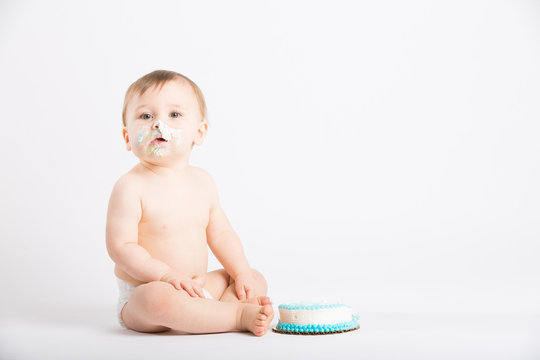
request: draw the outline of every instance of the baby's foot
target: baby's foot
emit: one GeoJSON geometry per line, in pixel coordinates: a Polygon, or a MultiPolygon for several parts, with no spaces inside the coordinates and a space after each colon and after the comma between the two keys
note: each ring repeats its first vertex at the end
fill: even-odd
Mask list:
{"type": "Polygon", "coordinates": [[[271,304],[271,301],[269,297],[265,296],[260,296],[256,297],[241,301],[239,302],[263,306],[264,305],[271,304]]]}
{"type": "Polygon", "coordinates": [[[273,309],[270,304],[266,304],[262,306],[257,306],[249,304],[242,309],[241,322],[242,328],[251,331],[254,335],[258,336],[262,336],[266,333],[273,318],[273,309]]]}

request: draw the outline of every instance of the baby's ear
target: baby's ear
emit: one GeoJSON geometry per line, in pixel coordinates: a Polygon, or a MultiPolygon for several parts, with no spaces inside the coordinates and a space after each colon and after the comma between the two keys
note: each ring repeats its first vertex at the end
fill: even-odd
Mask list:
{"type": "Polygon", "coordinates": [[[126,127],[124,127],[122,131],[122,134],[124,139],[126,143],[126,149],[129,151],[131,151],[131,145],[129,139],[128,133],[126,127]]]}
{"type": "Polygon", "coordinates": [[[196,136],[194,140],[194,144],[200,146],[203,144],[208,128],[208,124],[206,121],[202,121],[198,127],[196,136]]]}

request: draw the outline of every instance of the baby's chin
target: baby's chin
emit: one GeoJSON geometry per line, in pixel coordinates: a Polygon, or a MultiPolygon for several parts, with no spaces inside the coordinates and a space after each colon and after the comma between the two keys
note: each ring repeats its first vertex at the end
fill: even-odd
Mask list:
{"type": "Polygon", "coordinates": [[[165,165],[169,164],[173,165],[177,163],[182,161],[182,159],[190,155],[178,150],[172,151],[168,149],[155,148],[141,151],[134,152],[134,155],[140,160],[151,164],[160,165],[165,165]]]}

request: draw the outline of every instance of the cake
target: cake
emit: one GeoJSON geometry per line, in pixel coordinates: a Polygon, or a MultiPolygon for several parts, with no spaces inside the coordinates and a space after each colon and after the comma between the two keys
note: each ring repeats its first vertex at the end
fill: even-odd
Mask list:
{"type": "Polygon", "coordinates": [[[310,335],[315,335],[344,332],[359,329],[358,317],[352,313],[352,308],[347,305],[336,303],[290,303],[288,304],[282,304],[278,307],[279,313],[279,321],[274,331],[280,333],[310,335]]]}

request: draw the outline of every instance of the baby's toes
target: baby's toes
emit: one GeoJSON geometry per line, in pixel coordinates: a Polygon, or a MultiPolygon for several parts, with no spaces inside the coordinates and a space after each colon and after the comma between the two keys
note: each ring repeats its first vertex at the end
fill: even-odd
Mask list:
{"type": "Polygon", "coordinates": [[[264,335],[266,333],[273,318],[273,309],[271,305],[267,304],[267,305],[262,306],[258,315],[257,318],[256,326],[255,335],[260,336],[264,335]]]}
{"type": "Polygon", "coordinates": [[[261,312],[263,314],[267,316],[271,320],[273,317],[273,307],[272,307],[270,302],[269,302],[263,306],[261,312]]]}
{"type": "Polygon", "coordinates": [[[260,296],[257,298],[258,300],[259,305],[263,306],[264,305],[271,305],[271,301],[269,297],[265,296],[260,296]]]}

